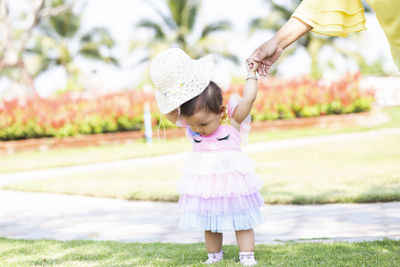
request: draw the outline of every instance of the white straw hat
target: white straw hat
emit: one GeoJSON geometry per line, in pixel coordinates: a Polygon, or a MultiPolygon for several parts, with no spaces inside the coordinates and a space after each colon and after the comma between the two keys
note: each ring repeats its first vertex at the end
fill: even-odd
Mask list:
{"type": "Polygon", "coordinates": [[[150,70],[150,75],[156,89],[155,92],[156,101],[161,112],[165,114],[170,112],[177,108],[184,103],[199,95],[205,90],[212,78],[214,71],[214,63],[211,55],[195,60],[191,59],[184,51],[178,48],[171,48],[162,52],[152,60],[150,70]]]}

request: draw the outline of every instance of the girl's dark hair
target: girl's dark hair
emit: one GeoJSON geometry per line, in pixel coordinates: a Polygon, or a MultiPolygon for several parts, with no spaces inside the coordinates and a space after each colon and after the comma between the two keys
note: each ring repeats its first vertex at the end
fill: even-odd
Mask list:
{"type": "Polygon", "coordinates": [[[220,113],[220,107],[222,104],[223,99],[222,95],[222,91],[220,87],[211,80],[207,87],[201,94],[190,100],[186,102],[180,106],[180,111],[181,115],[188,117],[193,115],[196,111],[205,110],[218,114],[220,113]]]}

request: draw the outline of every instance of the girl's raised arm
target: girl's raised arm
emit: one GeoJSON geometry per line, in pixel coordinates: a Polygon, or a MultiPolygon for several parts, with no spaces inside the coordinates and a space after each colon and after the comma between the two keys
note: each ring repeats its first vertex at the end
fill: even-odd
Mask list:
{"type": "Polygon", "coordinates": [[[247,64],[248,74],[247,76],[244,90],[243,95],[235,109],[232,117],[235,122],[239,124],[247,117],[250,112],[257,95],[257,70],[259,66],[259,63],[252,59],[247,59],[247,64]]]}

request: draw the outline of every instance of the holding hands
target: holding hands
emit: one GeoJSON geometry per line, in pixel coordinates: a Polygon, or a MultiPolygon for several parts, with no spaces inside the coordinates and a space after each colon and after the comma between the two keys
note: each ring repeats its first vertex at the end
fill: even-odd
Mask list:
{"type": "Polygon", "coordinates": [[[260,62],[262,62],[257,58],[248,58],[246,61],[246,65],[248,73],[248,77],[252,76],[256,77],[256,73],[260,66],[260,62]]]}
{"type": "Polygon", "coordinates": [[[260,65],[257,71],[261,76],[266,76],[269,72],[270,68],[278,59],[281,55],[284,49],[303,35],[310,31],[313,28],[300,20],[293,17],[292,16],[285,24],[271,39],[267,41],[262,44],[251,54],[250,58],[254,61],[259,62],[260,65]]]}
{"type": "Polygon", "coordinates": [[[255,71],[257,71],[260,76],[266,76],[269,72],[269,70],[271,66],[280,56],[283,50],[273,39],[272,39],[268,41],[259,46],[252,54],[248,60],[248,63],[250,59],[252,63],[253,62],[257,62],[258,64],[256,69],[255,67],[255,71]]]}

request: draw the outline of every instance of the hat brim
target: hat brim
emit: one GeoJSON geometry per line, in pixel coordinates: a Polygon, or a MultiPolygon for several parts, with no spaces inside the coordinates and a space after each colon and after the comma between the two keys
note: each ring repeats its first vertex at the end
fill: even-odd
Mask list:
{"type": "Polygon", "coordinates": [[[155,90],[155,97],[160,111],[164,114],[168,113],[174,110],[179,107],[186,102],[199,95],[205,90],[212,79],[214,74],[214,66],[213,57],[209,55],[202,58],[195,60],[193,60],[192,69],[190,72],[190,76],[185,78],[186,79],[184,84],[177,84],[176,88],[172,88],[173,95],[165,95],[161,94],[158,90],[155,90]]]}

